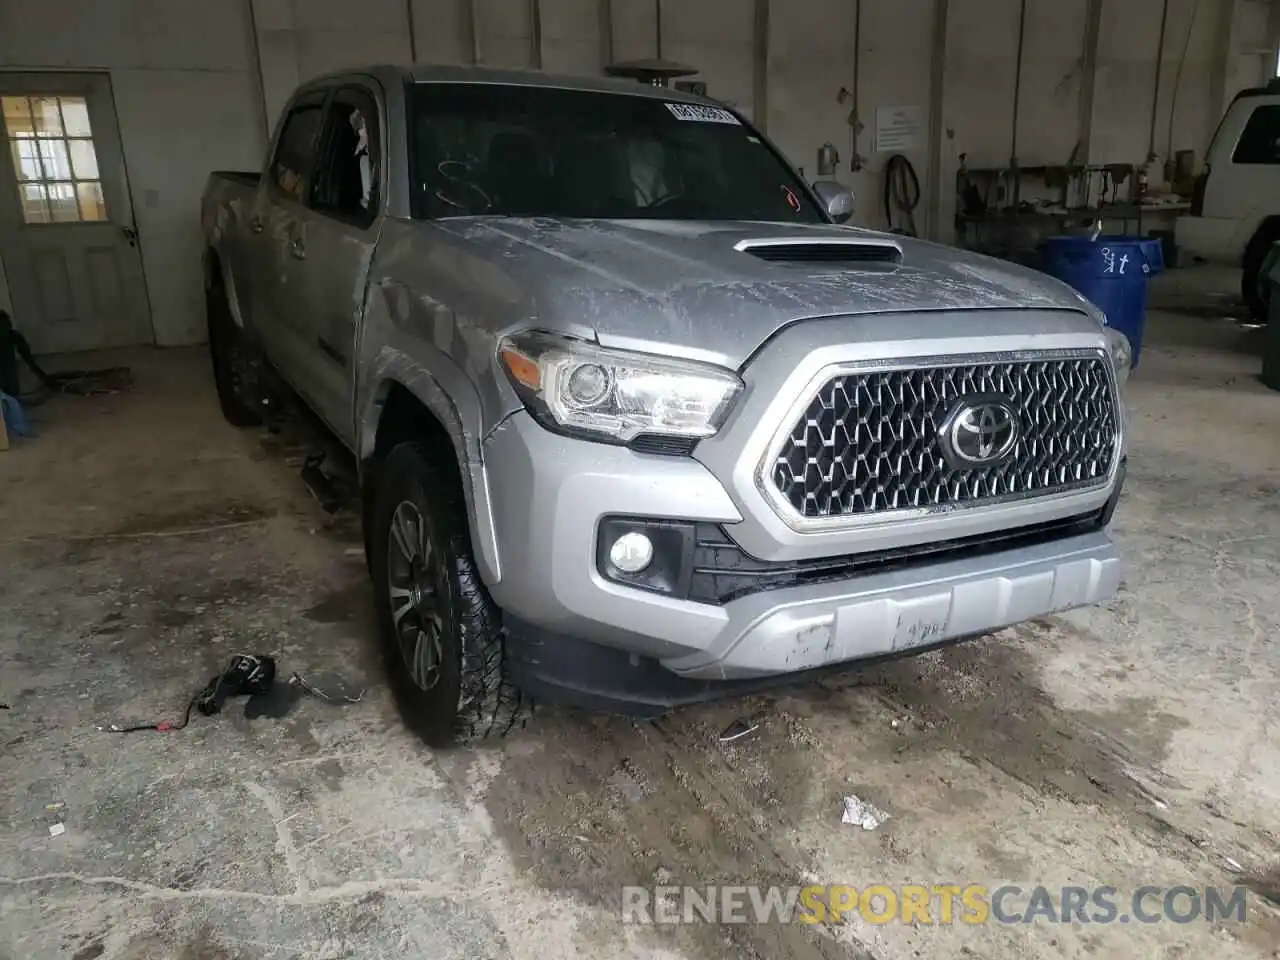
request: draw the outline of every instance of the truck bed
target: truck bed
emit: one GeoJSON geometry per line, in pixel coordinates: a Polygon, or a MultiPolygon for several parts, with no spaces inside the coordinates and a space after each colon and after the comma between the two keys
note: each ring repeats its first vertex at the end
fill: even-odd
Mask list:
{"type": "Polygon", "coordinates": [[[232,238],[226,247],[235,248],[235,239],[241,232],[248,229],[248,219],[261,177],[258,173],[243,171],[223,171],[212,171],[208,176],[201,200],[201,227],[212,248],[220,248],[224,237],[232,238]]]}

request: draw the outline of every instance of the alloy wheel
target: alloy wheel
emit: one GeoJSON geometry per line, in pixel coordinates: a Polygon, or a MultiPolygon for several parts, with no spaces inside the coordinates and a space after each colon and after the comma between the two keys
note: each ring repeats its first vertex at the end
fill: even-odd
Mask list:
{"type": "Polygon", "coordinates": [[[388,543],[388,587],[393,626],[403,660],[415,685],[425,691],[430,690],[439,682],[444,624],[440,608],[439,557],[432,543],[429,529],[421,512],[416,505],[406,501],[400,503],[392,513],[388,543]]]}

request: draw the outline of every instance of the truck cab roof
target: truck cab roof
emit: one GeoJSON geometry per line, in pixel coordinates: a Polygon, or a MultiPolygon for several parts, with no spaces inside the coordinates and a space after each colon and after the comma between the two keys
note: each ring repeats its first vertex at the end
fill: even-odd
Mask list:
{"type": "Polygon", "coordinates": [[[398,79],[405,83],[454,83],[528,86],[641,96],[677,102],[714,103],[708,98],[669,87],[652,86],[631,79],[560,74],[534,70],[503,69],[478,66],[427,64],[402,65],[388,64],[374,64],[348,68],[313,78],[303,86],[310,87],[357,75],[368,75],[387,83],[398,79]]]}
{"type": "Polygon", "coordinates": [[[1243,99],[1265,96],[1273,96],[1280,95],[1280,76],[1270,80],[1263,86],[1245,88],[1236,93],[1232,101],[1233,105],[1236,101],[1243,99]]]}

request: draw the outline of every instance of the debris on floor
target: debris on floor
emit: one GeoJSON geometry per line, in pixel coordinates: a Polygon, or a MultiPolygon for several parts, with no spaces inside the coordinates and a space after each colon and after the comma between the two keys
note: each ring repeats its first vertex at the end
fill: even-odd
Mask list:
{"type": "Polygon", "coordinates": [[[333,478],[320,469],[326,458],[326,454],[322,450],[308,455],[300,472],[302,480],[324,512],[331,514],[338,511],[346,499],[343,492],[333,478]]]}
{"type": "Polygon", "coordinates": [[[64,823],[56,823],[49,826],[48,828],[50,837],[55,838],[66,833],[66,828],[64,823]]]}
{"type": "Polygon", "coordinates": [[[748,736],[758,730],[759,722],[740,717],[723,730],[719,737],[720,743],[731,743],[748,736]]]}
{"type": "Polygon", "coordinates": [[[861,799],[855,795],[849,795],[844,798],[844,808],[841,823],[857,825],[868,831],[874,830],[891,817],[888,813],[868,802],[861,799]]]}
{"type": "Polygon", "coordinates": [[[355,687],[339,675],[327,672],[315,675],[309,680],[294,672],[286,685],[273,685],[269,691],[251,696],[245,706],[245,715],[249,720],[261,717],[280,718],[285,717],[305,694],[328,703],[339,705],[358,703],[363,699],[364,689],[355,687]]]}
{"type": "Polygon", "coordinates": [[[364,687],[357,688],[340,675],[330,672],[322,672],[307,679],[296,672],[291,675],[290,684],[298,686],[307,693],[326,702],[337,704],[348,704],[361,702],[365,692],[364,687]]]}

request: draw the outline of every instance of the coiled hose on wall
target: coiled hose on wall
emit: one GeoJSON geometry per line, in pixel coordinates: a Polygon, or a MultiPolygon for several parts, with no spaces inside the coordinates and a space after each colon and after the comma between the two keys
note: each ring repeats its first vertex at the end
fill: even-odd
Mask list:
{"type": "Polygon", "coordinates": [[[883,196],[885,219],[891,232],[913,237],[918,236],[914,212],[920,201],[920,184],[912,163],[903,154],[895,154],[886,162],[883,196]]]}

